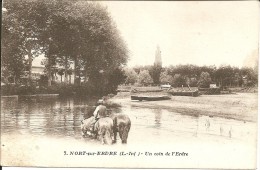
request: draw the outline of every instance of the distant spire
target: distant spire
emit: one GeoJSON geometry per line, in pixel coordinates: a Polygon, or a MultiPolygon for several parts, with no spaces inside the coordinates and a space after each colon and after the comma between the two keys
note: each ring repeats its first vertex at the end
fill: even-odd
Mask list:
{"type": "Polygon", "coordinates": [[[157,48],[155,54],[155,60],[154,64],[155,66],[159,66],[162,67],[162,64],[161,53],[159,45],[157,45],[157,48]]]}

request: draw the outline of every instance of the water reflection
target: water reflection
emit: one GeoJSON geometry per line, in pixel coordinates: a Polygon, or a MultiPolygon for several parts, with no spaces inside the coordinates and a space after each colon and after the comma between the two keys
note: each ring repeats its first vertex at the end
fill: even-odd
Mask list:
{"type": "Polygon", "coordinates": [[[158,128],[159,128],[161,124],[162,110],[163,109],[155,109],[153,110],[155,114],[155,127],[158,128]]]}
{"type": "MultiPolygon", "coordinates": [[[[80,130],[79,125],[84,116],[87,117],[89,113],[86,108],[90,106],[85,102],[90,100],[68,99],[53,99],[27,100],[22,100],[17,101],[7,100],[1,102],[1,128],[3,129],[2,133],[16,132],[33,134],[34,135],[44,135],[67,136],[75,136],[79,135],[80,130]]],[[[94,103],[94,101],[92,102],[89,103],[94,103]]]]}

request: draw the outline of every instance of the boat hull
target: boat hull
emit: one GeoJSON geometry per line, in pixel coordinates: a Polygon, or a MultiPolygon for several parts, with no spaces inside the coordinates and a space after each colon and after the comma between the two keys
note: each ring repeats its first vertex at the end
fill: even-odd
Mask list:
{"type": "Polygon", "coordinates": [[[199,96],[199,91],[184,91],[186,92],[182,91],[180,92],[167,92],[173,96],[191,96],[195,97],[199,96]]]}
{"type": "Polygon", "coordinates": [[[167,100],[172,99],[168,96],[133,96],[132,94],[131,99],[132,100],[136,100],[143,101],[141,100],[152,101],[167,100]]]}

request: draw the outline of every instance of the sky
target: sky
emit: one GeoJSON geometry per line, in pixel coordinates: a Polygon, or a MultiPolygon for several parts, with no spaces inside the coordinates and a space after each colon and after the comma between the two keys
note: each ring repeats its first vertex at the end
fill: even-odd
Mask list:
{"type": "Polygon", "coordinates": [[[227,64],[240,67],[254,65],[255,61],[258,57],[259,25],[259,6],[257,1],[192,1],[107,1],[102,1],[101,3],[105,5],[113,18],[123,38],[127,43],[130,54],[130,59],[127,66],[144,65],[150,65],[154,63],[156,47],[160,46],[163,66],[183,64],[208,65],[214,65],[219,66],[223,64],[227,64]]]}
{"type": "MultiPolygon", "coordinates": [[[[259,36],[259,3],[256,1],[149,1],[98,1],[105,6],[106,6],[116,24],[118,29],[128,46],[130,59],[127,64],[128,66],[143,65],[153,65],[155,58],[156,47],[160,46],[163,66],[183,64],[193,64],[201,66],[206,65],[214,65],[218,67],[223,64],[240,67],[245,66],[254,66],[258,58],[259,36]]],[[[34,61],[35,65],[40,65],[41,56],[34,61]]]]}

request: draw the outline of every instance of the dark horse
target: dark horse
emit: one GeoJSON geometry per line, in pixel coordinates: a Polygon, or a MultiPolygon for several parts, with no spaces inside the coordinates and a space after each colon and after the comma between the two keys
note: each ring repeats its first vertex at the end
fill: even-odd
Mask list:
{"type": "Polygon", "coordinates": [[[114,127],[113,126],[114,140],[113,142],[115,143],[117,139],[116,140],[117,136],[117,132],[118,132],[121,140],[123,144],[126,144],[127,142],[128,134],[130,130],[131,126],[131,121],[129,117],[125,114],[113,114],[113,113],[108,116],[111,118],[112,118],[114,127]]]}

